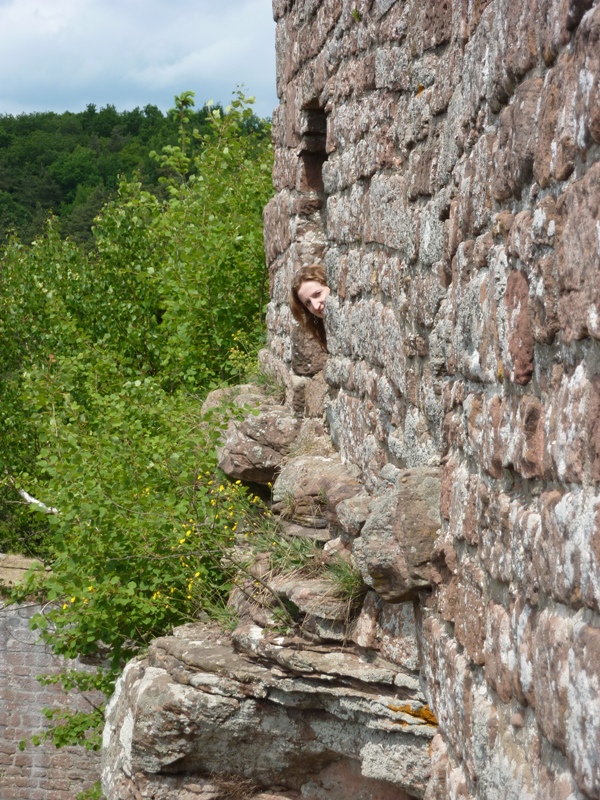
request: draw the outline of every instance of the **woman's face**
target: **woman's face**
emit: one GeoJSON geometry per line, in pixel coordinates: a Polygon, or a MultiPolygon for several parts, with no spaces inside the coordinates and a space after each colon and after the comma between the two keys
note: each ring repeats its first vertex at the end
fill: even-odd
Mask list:
{"type": "Polygon", "coordinates": [[[326,286],[317,281],[311,280],[303,282],[297,292],[300,302],[314,315],[320,318],[324,318],[324,302],[330,293],[330,289],[326,286]]]}

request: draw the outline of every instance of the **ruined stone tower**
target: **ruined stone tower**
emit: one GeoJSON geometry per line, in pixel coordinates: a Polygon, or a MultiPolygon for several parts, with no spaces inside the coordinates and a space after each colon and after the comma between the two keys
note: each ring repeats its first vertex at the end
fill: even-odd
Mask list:
{"type": "Polygon", "coordinates": [[[591,0],[381,0],[356,2],[275,0],[279,105],[274,118],[276,196],[265,213],[267,250],[272,275],[271,348],[280,369],[293,371],[296,347],[286,302],[291,275],[300,265],[324,258],[332,293],[327,320],[330,355],[326,366],[331,434],[343,457],[359,466],[369,488],[386,462],[408,468],[442,465],[441,528],[436,548],[447,568],[432,594],[420,604],[421,667],[430,704],[441,725],[433,747],[431,798],[600,797],[600,239],[600,7],[591,0]]]}
{"type": "Polygon", "coordinates": [[[262,365],[286,384],[286,412],[318,420],[324,392],[329,434],[347,472],[345,497],[325,486],[328,520],[370,588],[358,623],[341,643],[316,620],[317,645],[272,641],[251,625],[234,637],[236,652],[228,663],[227,644],[193,630],[155,645],[147,664],[127,672],[109,722],[105,785],[123,798],[134,784],[144,797],[194,797],[208,788],[181,775],[207,764],[188,730],[142,753],[155,711],[140,712],[142,695],[169,700],[170,715],[189,707],[191,729],[219,737],[223,755],[247,743],[237,726],[212,722],[193,708],[217,708],[216,695],[227,696],[228,721],[247,708],[259,737],[285,724],[305,737],[276,776],[257,758],[256,770],[224,758],[223,772],[254,777],[270,797],[460,800],[581,800],[600,797],[600,7],[589,0],[276,0],[278,108],[274,114],[275,196],[265,211],[265,241],[271,280],[269,343],[262,365]],[[290,317],[287,294],[296,269],[316,261],[325,263],[331,293],[326,313],[329,354],[325,366],[290,317]],[[302,757],[310,774],[304,784],[297,772],[302,757]]]}

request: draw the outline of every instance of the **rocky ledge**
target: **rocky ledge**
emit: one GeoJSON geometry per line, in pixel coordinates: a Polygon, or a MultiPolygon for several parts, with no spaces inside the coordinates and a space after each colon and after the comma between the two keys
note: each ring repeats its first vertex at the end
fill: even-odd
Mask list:
{"type": "Polygon", "coordinates": [[[354,645],[345,647],[311,644],[303,638],[274,635],[251,623],[240,626],[232,636],[208,624],[196,623],[178,628],[172,636],[155,640],[145,659],[129,663],[108,709],[103,751],[103,786],[108,796],[125,800],[189,800],[245,797],[266,800],[301,797],[305,800],[400,800],[423,797],[430,770],[429,745],[437,724],[421,692],[417,675],[354,645]]]}
{"type": "MultiPolygon", "coordinates": [[[[240,560],[250,565],[239,574],[228,604],[241,622],[231,635],[206,622],[187,625],[153,643],[145,658],[128,664],[108,708],[103,751],[103,790],[109,800],[218,800],[228,798],[331,800],[400,800],[424,797],[430,774],[430,744],[438,726],[421,690],[414,599],[437,581],[445,563],[433,550],[440,526],[439,509],[440,481],[438,468],[403,470],[388,465],[382,470],[373,494],[366,493],[357,470],[334,453],[320,419],[296,417],[260,395],[256,414],[231,421],[220,452],[221,467],[234,479],[264,482],[277,474],[272,490],[272,509],[280,543],[306,538],[312,554],[304,567],[274,568],[268,552],[255,552],[252,542],[240,535],[240,560]],[[326,566],[347,564],[361,591],[341,594],[326,566]]],[[[248,406],[253,392],[242,386],[236,402],[248,406]]]]}

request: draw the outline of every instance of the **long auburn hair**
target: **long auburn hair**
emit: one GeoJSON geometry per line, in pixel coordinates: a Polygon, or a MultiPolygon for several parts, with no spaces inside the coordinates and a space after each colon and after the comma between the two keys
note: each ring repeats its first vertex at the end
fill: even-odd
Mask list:
{"type": "Polygon", "coordinates": [[[326,350],[327,344],[325,328],[323,319],[312,314],[304,304],[300,301],[298,293],[302,284],[308,281],[315,281],[325,286],[327,285],[325,270],[321,264],[314,264],[301,268],[295,275],[292,282],[290,296],[290,306],[293,316],[307,333],[317,339],[326,350]]]}

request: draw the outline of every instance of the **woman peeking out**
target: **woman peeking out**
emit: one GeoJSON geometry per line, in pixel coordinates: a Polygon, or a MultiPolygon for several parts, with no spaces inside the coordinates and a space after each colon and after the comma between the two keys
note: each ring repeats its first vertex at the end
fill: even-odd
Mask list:
{"type": "Polygon", "coordinates": [[[327,345],[324,321],[324,304],[331,291],[326,284],[325,268],[320,263],[301,268],[294,277],[291,288],[290,305],[293,316],[300,324],[305,331],[318,340],[325,350],[327,345]]]}

